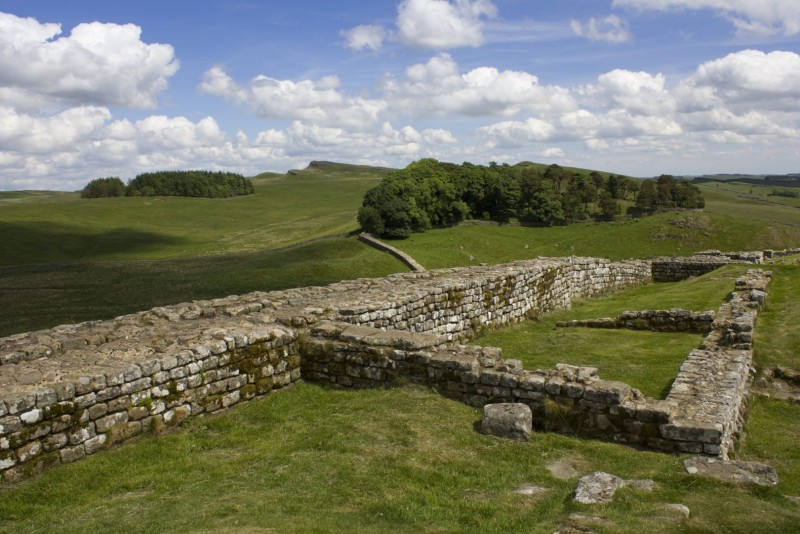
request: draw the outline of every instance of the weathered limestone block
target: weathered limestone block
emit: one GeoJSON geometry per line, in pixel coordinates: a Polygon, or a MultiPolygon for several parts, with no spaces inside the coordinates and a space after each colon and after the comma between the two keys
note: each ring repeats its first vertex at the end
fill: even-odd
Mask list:
{"type": "Polygon", "coordinates": [[[481,427],[481,432],[488,434],[523,441],[528,441],[532,430],[532,411],[528,405],[520,403],[499,403],[485,405],[481,427]]]}
{"type": "Polygon", "coordinates": [[[625,481],[621,478],[611,474],[603,472],[595,472],[580,479],[574,493],[574,500],[583,504],[603,504],[611,502],[617,490],[625,485],[625,481]]]}
{"type": "Polygon", "coordinates": [[[753,484],[765,486],[776,486],[779,481],[777,473],[773,467],[763,463],[743,461],[730,461],[705,457],[694,457],[684,461],[685,468],[688,473],[700,476],[707,476],[745,484],[753,484]]]}

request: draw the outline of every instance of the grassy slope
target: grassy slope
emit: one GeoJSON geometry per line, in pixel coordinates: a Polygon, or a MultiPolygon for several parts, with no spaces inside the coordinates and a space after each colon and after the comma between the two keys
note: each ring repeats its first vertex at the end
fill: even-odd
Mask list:
{"type": "Polygon", "coordinates": [[[216,256],[177,260],[119,262],[0,267],[0,336],[88,320],[109,318],[158,306],[245,293],[333,283],[345,279],[382,276],[409,270],[393,257],[361,244],[354,238],[341,237],[282,250],[242,255],[216,256]]]}
{"type": "Polygon", "coordinates": [[[81,200],[76,193],[18,192],[0,194],[0,229],[5,237],[0,242],[0,336],[91,319],[103,319],[167,304],[249,292],[330,283],[344,279],[381,276],[408,269],[398,261],[350,238],[335,238],[281,250],[263,250],[356,228],[355,215],[364,192],[389,170],[325,163],[286,175],[266,173],[255,178],[256,195],[229,199],[131,198],[81,200]],[[97,262],[93,260],[136,260],[159,257],[158,261],[97,262]]]}
{"type": "Polygon", "coordinates": [[[254,180],[257,194],[225,199],[205,199],[166,197],[81,199],[77,193],[0,194],[0,232],[4,237],[0,244],[0,265],[81,261],[179,258],[247,252],[285,245],[324,235],[347,232],[357,229],[355,214],[365,191],[377,184],[384,171],[380,170],[367,174],[355,168],[352,172],[346,166],[298,171],[291,175],[268,175],[254,180]]]}
{"type": "Polygon", "coordinates": [[[497,263],[540,256],[562,256],[575,255],[598,256],[619,259],[635,257],[644,258],[666,255],[686,255],[696,251],[709,249],[732,250],[780,249],[800,246],[800,210],[790,207],[763,205],[745,210],[733,196],[728,201],[711,200],[707,212],[665,213],[640,219],[624,220],[611,223],[583,223],[566,226],[535,228],[515,226],[462,226],[413,234],[407,240],[393,241],[393,245],[410,254],[426,267],[431,268],[497,263]],[[735,214],[747,212],[747,218],[735,214]]]}

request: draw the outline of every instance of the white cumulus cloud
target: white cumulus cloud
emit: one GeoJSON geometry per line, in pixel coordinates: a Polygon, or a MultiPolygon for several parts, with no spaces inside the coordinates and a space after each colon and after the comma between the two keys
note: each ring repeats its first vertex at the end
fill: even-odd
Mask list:
{"type": "Polygon", "coordinates": [[[389,31],[384,27],[380,25],[360,25],[351,29],[342,31],[341,34],[346,40],[346,46],[351,49],[356,51],[364,49],[370,49],[374,51],[381,49],[383,42],[389,37],[389,31]]]}
{"type": "Polygon", "coordinates": [[[683,83],[681,90],[695,107],[708,108],[723,106],[772,109],[787,111],[798,111],[797,103],[800,96],[800,57],[797,53],[785,51],[775,51],[768,53],[756,50],[744,50],[700,65],[694,74],[683,83]]]}
{"type": "Polygon", "coordinates": [[[31,18],[21,18],[11,14],[0,13],[0,101],[19,107],[34,109],[47,104],[64,105],[93,105],[136,108],[153,108],[156,104],[156,95],[167,88],[168,80],[179,68],[173,48],[165,44],[148,44],[141,41],[141,28],[131,24],[120,25],[95,22],[82,24],[75,27],[69,36],[57,37],[62,34],[60,25],[51,23],[43,24],[31,18]]]}
{"type": "Polygon", "coordinates": [[[423,64],[417,64],[407,68],[405,79],[399,81],[392,78],[384,79],[384,96],[393,109],[398,108],[415,115],[440,115],[458,114],[470,116],[509,116],[521,111],[544,112],[574,108],[575,104],[568,90],[557,86],[541,85],[537,77],[524,71],[499,70],[493,67],[479,67],[462,74],[458,65],[449,54],[441,53],[423,64]]]}
{"type": "Polygon", "coordinates": [[[327,126],[345,126],[353,128],[366,128],[378,121],[386,106],[385,101],[349,96],[340,89],[340,79],[336,76],[327,76],[317,80],[281,80],[262,75],[254,77],[246,87],[239,86],[221,67],[213,67],[206,72],[199,87],[201,92],[225,98],[239,104],[246,104],[259,117],[277,119],[300,120],[327,126]]]}
{"type": "Polygon", "coordinates": [[[635,114],[644,115],[669,114],[675,109],[674,99],[666,87],[666,77],[661,73],[654,75],[643,71],[635,72],[622,69],[616,69],[598,76],[596,84],[583,87],[579,91],[592,102],[603,107],[623,109],[635,114]]]}
{"type": "Polygon", "coordinates": [[[795,35],[800,33],[800,3],[796,0],[613,0],[613,6],[633,8],[641,10],[657,10],[662,11],[682,9],[711,9],[732,22],[739,32],[746,33],[753,33],[763,35],[772,35],[776,34],[795,35]]]}
{"type": "Polygon", "coordinates": [[[398,8],[397,25],[399,36],[403,42],[414,47],[438,50],[460,47],[477,47],[484,43],[484,19],[497,16],[497,7],[489,0],[403,0],[398,8]]]}
{"type": "Polygon", "coordinates": [[[632,37],[629,30],[627,22],[615,14],[602,18],[591,17],[588,21],[584,22],[576,20],[571,21],[570,26],[575,34],[593,41],[604,42],[615,44],[627,42],[631,41],[632,37]]]}

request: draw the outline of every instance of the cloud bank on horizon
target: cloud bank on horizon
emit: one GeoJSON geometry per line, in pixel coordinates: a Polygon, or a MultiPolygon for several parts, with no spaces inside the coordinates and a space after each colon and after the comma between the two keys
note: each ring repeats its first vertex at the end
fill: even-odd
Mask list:
{"type": "Polygon", "coordinates": [[[31,189],[73,190],[102,175],[130,178],[144,171],[195,168],[253,173],[302,167],[315,158],[399,167],[423,157],[479,163],[529,160],[603,169],[638,176],[719,172],[800,173],[800,4],[795,0],[610,0],[591,6],[566,0],[557,6],[528,6],[512,0],[403,0],[389,7],[355,0],[338,5],[311,0],[287,7],[239,5],[210,0],[199,3],[175,0],[175,10],[157,14],[143,6],[67,9],[55,2],[0,1],[0,190],[31,189]],[[194,16],[182,16],[196,4],[194,16]]]}

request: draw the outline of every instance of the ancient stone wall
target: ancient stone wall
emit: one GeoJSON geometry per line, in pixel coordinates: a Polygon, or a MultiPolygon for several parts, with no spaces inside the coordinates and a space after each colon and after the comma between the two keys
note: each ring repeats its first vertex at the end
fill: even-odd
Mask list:
{"type": "MultiPolygon", "coordinates": [[[[159,308],[107,321],[89,322],[0,338],[0,469],[4,480],[18,480],[51,465],[77,460],[111,443],[122,441],[146,430],[180,422],[187,417],[212,412],[285,386],[301,378],[301,356],[309,345],[306,340],[308,330],[329,321],[396,330],[391,340],[401,339],[400,350],[437,347],[447,341],[464,338],[483,326],[510,323],[531,314],[571,305],[572,300],[649,281],[650,264],[640,261],[622,262],[585,258],[535,260],[504,265],[407,274],[267,293],[261,292],[159,308]],[[436,343],[427,345],[430,336],[436,343]]],[[[378,329],[369,339],[378,353],[396,349],[378,329]]],[[[382,381],[381,371],[368,370],[358,379],[382,381]]],[[[351,385],[365,384],[355,379],[351,385]]]]}
{"type": "Polygon", "coordinates": [[[726,457],[743,425],[743,415],[753,371],[753,357],[752,346],[755,324],[759,308],[767,299],[766,288],[771,276],[769,271],[749,270],[747,274],[737,279],[735,289],[729,301],[722,304],[717,312],[711,332],[707,335],[699,349],[692,351],[684,362],[666,399],[674,407],[670,424],[664,430],[664,438],[686,443],[685,447],[688,452],[699,452],[726,457]]]}
{"type": "Polygon", "coordinates": [[[627,311],[614,318],[605,318],[564,321],[555,323],[558,328],[573,327],[643,330],[658,332],[673,332],[706,333],[711,330],[715,315],[713,311],[696,312],[677,308],[668,310],[651,310],[627,311]]]}
{"type": "Polygon", "coordinates": [[[734,252],[704,251],[688,257],[664,257],[652,259],[652,277],[655,282],[674,282],[706,274],[726,265],[736,263],[762,264],[764,260],[764,252],[760,251],[754,252],[734,252]]]}
{"type": "Polygon", "coordinates": [[[213,412],[286,386],[300,378],[300,357],[297,350],[296,335],[292,330],[261,322],[257,316],[250,316],[246,322],[230,318],[210,323],[196,319],[172,322],[153,313],[131,316],[108,322],[60,327],[34,336],[38,344],[32,347],[23,343],[29,336],[14,336],[3,340],[5,347],[16,346],[19,350],[6,353],[0,372],[0,469],[6,482],[25,478],[48,466],[75,461],[108,445],[128,439],[144,431],[159,431],[162,427],[177,424],[190,416],[213,412]]]}
{"type": "Polygon", "coordinates": [[[516,360],[502,360],[500,349],[445,344],[445,338],[437,335],[417,336],[340,323],[322,323],[313,328],[304,348],[303,373],[306,377],[341,387],[378,387],[409,382],[435,387],[443,394],[477,407],[492,403],[521,402],[531,407],[535,427],[549,430],[628,443],[673,452],[688,452],[726,457],[741,426],[752,362],[752,336],[759,305],[765,301],[768,273],[752,270],[738,280],[730,301],[722,304],[700,349],[692,351],[682,366],[666,400],[646,398],[639,391],[624,383],[599,379],[598,369],[559,364],[551,370],[526,371],[516,360]]]}
{"type": "Polygon", "coordinates": [[[765,299],[765,279],[752,272],[738,283],[735,296],[721,308],[703,347],[689,356],[666,402],[646,398],[628,385],[598,379],[596,370],[562,365],[547,371],[525,371],[518,362],[502,360],[499,350],[453,345],[484,327],[502,325],[557,308],[569,307],[574,300],[650,281],[651,263],[642,261],[612,262],[604,259],[574,258],[528,260],[509,264],[403,274],[267,293],[261,292],[159,308],[106,321],[96,321],[0,338],[0,471],[5,481],[15,481],[54,464],[74,461],[115,442],[201,414],[212,412],[284,387],[301,378],[328,382],[340,387],[373,387],[410,381],[435,386],[445,394],[476,406],[491,402],[525,402],[535,411],[539,427],[639,444],[666,450],[725,455],[738,430],[752,355],[750,346],[757,305],[765,299]]]}

